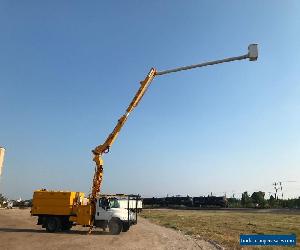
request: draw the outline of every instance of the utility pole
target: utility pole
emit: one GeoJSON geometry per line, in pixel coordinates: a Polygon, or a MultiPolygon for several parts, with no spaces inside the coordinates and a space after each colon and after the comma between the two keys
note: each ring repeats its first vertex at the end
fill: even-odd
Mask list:
{"type": "Polygon", "coordinates": [[[275,199],[277,199],[278,201],[279,197],[279,192],[281,192],[281,199],[283,200],[284,195],[283,194],[283,183],[293,182],[297,182],[295,181],[275,181],[273,184],[275,191],[275,199]]]}
{"type": "Polygon", "coordinates": [[[281,194],[282,201],[283,199],[283,192],[282,189],[283,191],[282,186],[282,182],[279,182],[280,186],[281,194]]]}
{"type": "Polygon", "coordinates": [[[279,188],[278,189],[279,182],[276,182],[276,180],[273,184],[275,191],[275,201],[277,199],[278,201],[278,197],[277,192],[279,188]]]}

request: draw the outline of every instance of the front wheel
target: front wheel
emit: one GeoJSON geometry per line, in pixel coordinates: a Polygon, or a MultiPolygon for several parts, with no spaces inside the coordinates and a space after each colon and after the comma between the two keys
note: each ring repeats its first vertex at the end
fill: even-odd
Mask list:
{"type": "Polygon", "coordinates": [[[123,232],[127,232],[129,230],[130,226],[128,223],[123,223],[123,227],[122,230],[123,232]]]}
{"type": "Polygon", "coordinates": [[[114,235],[117,235],[121,233],[123,226],[122,227],[122,222],[118,219],[113,219],[109,222],[108,226],[109,228],[109,232],[114,235]]]}

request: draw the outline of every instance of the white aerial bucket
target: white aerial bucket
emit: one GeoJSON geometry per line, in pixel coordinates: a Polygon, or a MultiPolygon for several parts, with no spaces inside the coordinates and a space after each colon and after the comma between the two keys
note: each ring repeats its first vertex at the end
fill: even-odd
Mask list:
{"type": "Polygon", "coordinates": [[[0,147],[0,177],[2,174],[3,164],[4,160],[5,150],[4,148],[0,147]]]}

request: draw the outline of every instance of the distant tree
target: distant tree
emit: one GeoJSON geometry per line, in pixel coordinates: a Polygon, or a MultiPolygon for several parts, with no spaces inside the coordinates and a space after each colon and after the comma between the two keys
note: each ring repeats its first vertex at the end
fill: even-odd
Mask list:
{"type": "Polygon", "coordinates": [[[245,207],[251,207],[252,205],[252,200],[250,196],[248,194],[246,190],[242,195],[241,202],[242,206],[245,207]]]}
{"type": "Polygon", "coordinates": [[[266,202],[264,196],[265,196],[265,192],[260,191],[258,192],[253,192],[252,196],[251,194],[252,202],[256,205],[254,206],[259,206],[260,208],[264,208],[266,206],[266,202]]]}
{"type": "Polygon", "coordinates": [[[286,208],[300,208],[300,196],[297,200],[297,198],[295,199],[279,200],[279,203],[281,207],[286,208]]]}
{"type": "Polygon", "coordinates": [[[3,205],[3,202],[7,200],[0,192],[0,205],[3,205]]]}
{"type": "Polygon", "coordinates": [[[276,200],[274,196],[272,195],[271,194],[269,201],[269,203],[270,207],[274,207],[276,203],[276,200]]]}
{"type": "Polygon", "coordinates": [[[299,208],[300,208],[300,195],[296,201],[296,207],[299,208]]]}
{"type": "Polygon", "coordinates": [[[227,198],[228,203],[228,207],[233,208],[237,208],[241,207],[241,200],[240,200],[236,198],[227,198]]]}

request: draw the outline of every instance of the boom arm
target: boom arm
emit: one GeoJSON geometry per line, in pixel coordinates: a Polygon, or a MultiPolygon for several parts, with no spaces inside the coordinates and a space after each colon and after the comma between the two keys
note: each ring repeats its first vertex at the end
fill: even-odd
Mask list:
{"type": "Polygon", "coordinates": [[[154,78],[156,74],[156,71],[153,67],[149,72],[145,79],[141,81],[141,85],[139,89],[131,102],[126,110],[125,114],[119,119],[117,124],[113,130],[102,145],[97,146],[92,152],[96,155],[100,155],[104,153],[109,152],[109,149],[114,142],[118,135],[121,129],[125,123],[129,115],[138,104],[154,78]]]}
{"type": "MultiPolygon", "coordinates": [[[[131,102],[126,110],[125,114],[119,119],[116,125],[113,130],[106,139],[104,143],[98,146],[92,151],[94,155],[93,161],[96,163],[96,167],[94,176],[93,181],[92,191],[91,195],[90,200],[92,207],[92,222],[95,212],[95,204],[97,196],[100,191],[102,181],[103,171],[103,163],[102,154],[108,153],[110,148],[116,139],[120,131],[126,122],[129,115],[139,103],[155,76],[163,75],[180,71],[185,70],[212,65],[228,62],[239,60],[248,59],[248,57],[251,62],[257,60],[258,55],[257,44],[251,44],[248,48],[248,53],[244,55],[235,57],[228,58],[220,60],[213,61],[187,66],[177,68],[163,71],[159,72],[156,69],[152,68],[144,80],[140,82],[141,85],[131,102]]],[[[90,229],[91,232],[92,225],[90,229]]]]}
{"type": "Polygon", "coordinates": [[[94,155],[93,161],[96,163],[96,167],[93,182],[91,198],[91,202],[96,202],[97,195],[100,191],[100,188],[102,180],[103,172],[103,164],[102,153],[108,153],[111,146],[114,142],[125,123],[129,115],[138,104],[148,88],[151,82],[155,78],[156,71],[153,67],[149,72],[145,79],[141,81],[141,85],[139,89],[126,110],[125,114],[119,119],[115,127],[112,131],[107,138],[104,143],[98,146],[92,151],[94,155]]]}

